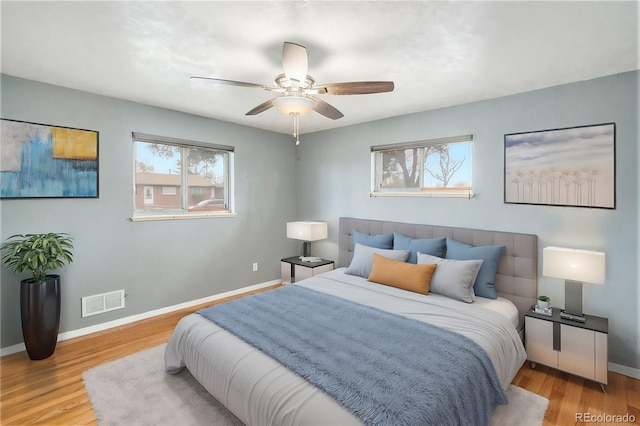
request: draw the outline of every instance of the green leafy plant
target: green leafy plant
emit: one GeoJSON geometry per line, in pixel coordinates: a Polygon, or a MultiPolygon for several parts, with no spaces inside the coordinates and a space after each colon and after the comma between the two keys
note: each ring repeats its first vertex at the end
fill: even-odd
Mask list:
{"type": "Polygon", "coordinates": [[[550,302],[550,298],[547,296],[541,295],[537,297],[538,300],[544,302],[550,302]]]}
{"type": "Polygon", "coordinates": [[[45,280],[48,273],[56,269],[60,268],[73,261],[73,255],[71,250],[73,249],[72,238],[69,234],[63,233],[48,233],[44,234],[27,234],[23,235],[19,234],[11,236],[0,247],[0,252],[4,253],[1,261],[16,273],[21,273],[26,270],[32,272],[34,282],[40,282],[45,280]]]}

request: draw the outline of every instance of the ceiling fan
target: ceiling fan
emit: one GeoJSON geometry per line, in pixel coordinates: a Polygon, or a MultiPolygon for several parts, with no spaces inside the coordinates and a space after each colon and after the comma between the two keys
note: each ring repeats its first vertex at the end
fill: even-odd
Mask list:
{"type": "Polygon", "coordinates": [[[253,83],[205,77],[192,76],[191,79],[202,79],[218,84],[264,89],[282,94],[266,101],[247,112],[246,115],[256,115],[274,107],[286,114],[294,116],[294,137],[296,137],[296,144],[299,144],[298,123],[298,117],[313,110],[326,117],[335,120],[344,116],[338,109],[314,95],[357,95],[390,92],[394,90],[394,83],[390,81],[377,81],[347,82],[317,85],[314,79],[308,73],[308,61],[306,47],[290,42],[284,42],[282,55],[283,73],[275,77],[274,84],[270,86],[253,83]]]}

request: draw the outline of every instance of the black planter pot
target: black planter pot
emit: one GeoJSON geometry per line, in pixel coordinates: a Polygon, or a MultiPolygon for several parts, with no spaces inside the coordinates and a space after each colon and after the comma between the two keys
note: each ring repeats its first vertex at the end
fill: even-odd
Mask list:
{"type": "Polygon", "coordinates": [[[61,300],[60,291],[60,275],[47,275],[44,282],[36,282],[32,279],[21,280],[21,313],[23,337],[29,358],[33,360],[44,359],[52,355],[56,347],[59,328],[61,300]]]}

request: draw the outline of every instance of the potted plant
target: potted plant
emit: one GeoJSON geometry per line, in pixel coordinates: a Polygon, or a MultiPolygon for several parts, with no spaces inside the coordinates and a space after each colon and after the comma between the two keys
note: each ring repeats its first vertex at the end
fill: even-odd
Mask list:
{"type": "Polygon", "coordinates": [[[538,303],[537,301],[537,306],[541,308],[549,308],[550,306],[550,299],[549,297],[544,295],[541,295],[537,297],[538,303]]]}
{"type": "Polygon", "coordinates": [[[35,360],[47,358],[54,352],[57,341],[59,327],[61,298],[60,293],[60,276],[49,273],[73,261],[72,248],[72,237],[65,233],[36,234],[14,235],[10,237],[0,247],[0,252],[3,253],[2,260],[14,273],[19,274],[28,270],[33,276],[21,281],[20,301],[22,329],[26,349],[30,359],[35,360]]]}

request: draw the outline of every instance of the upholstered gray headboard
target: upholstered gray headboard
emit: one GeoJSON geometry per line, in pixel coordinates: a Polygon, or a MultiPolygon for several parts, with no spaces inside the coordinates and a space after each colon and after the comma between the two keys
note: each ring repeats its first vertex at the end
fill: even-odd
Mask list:
{"type": "Polygon", "coordinates": [[[495,287],[498,295],[512,301],[518,309],[520,315],[519,332],[523,330],[525,313],[535,303],[537,295],[537,235],[496,231],[476,230],[472,229],[386,221],[340,217],[339,222],[339,253],[338,266],[348,266],[353,256],[352,234],[354,230],[369,234],[377,234],[398,232],[412,238],[432,238],[449,237],[464,243],[476,246],[487,245],[504,245],[505,249],[502,254],[496,277],[495,287]]]}

